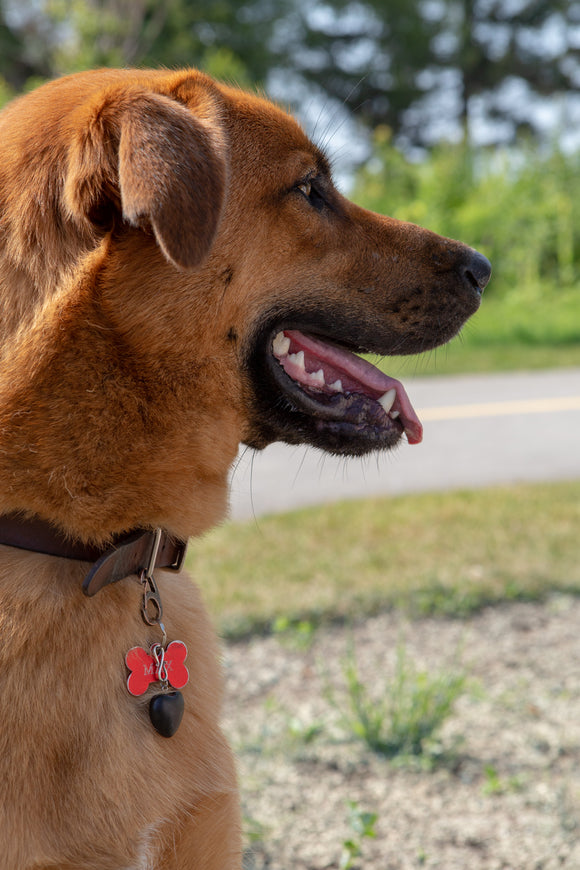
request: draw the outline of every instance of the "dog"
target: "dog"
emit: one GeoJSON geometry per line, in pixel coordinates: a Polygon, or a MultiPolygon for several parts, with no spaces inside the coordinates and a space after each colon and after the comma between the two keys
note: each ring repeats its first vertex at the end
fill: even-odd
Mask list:
{"type": "Polygon", "coordinates": [[[219,726],[221,685],[216,641],[196,588],[180,570],[185,542],[222,519],[227,507],[227,475],[241,442],[257,450],[276,440],[354,456],[421,440],[421,424],[402,385],[355,354],[397,355],[422,352],[449,341],[476,310],[491,273],[488,261],[473,249],[410,224],[370,213],[344,198],[333,185],[328,160],[287,113],[264,98],[218,83],[199,71],[101,70],[62,77],[9,104],[0,115],[0,775],[1,870],[230,870],[241,865],[240,815],[234,761],[219,726]]]}

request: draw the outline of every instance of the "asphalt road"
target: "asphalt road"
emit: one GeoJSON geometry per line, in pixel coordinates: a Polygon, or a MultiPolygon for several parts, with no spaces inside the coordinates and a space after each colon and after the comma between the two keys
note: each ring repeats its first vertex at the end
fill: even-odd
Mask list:
{"type": "Polygon", "coordinates": [[[424,438],[420,445],[402,445],[397,451],[361,459],[338,459],[313,449],[275,444],[260,452],[242,451],[231,475],[231,518],[240,519],[348,498],[376,495],[480,487],[492,484],[525,481],[554,481],[580,478],[580,368],[541,372],[413,379],[405,378],[405,387],[424,425],[424,438]]]}

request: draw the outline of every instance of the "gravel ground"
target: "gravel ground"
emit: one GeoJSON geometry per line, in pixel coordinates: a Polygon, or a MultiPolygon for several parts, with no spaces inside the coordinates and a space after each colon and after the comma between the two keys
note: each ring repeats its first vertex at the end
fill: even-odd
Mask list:
{"type": "Polygon", "coordinates": [[[355,835],[349,824],[348,801],[354,801],[360,811],[376,813],[375,837],[360,840],[362,851],[352,867],[405,870],[418,867],[474,870],[580,868],[580,600],[557,596],[544,605],[514,604],[486,610],[468,621],[433,619],[411,622],[396,614],[385,614],[349,628],[318,628],[305,649],[288,637],[261,638],[226,646],[224,653],[227,682],[227,701],[224,726],[238,755],[247,845],[246,870],[320,870],[339,867],[343,843],[355,835]],[[381,695],[384,680],[394,673],[398,646],[403,643],[408,661],[431,672],[450,672],[459,667],[470,678],[441,732],[439,760],[428,768],[417,763],[396,764],[370,751],[342,727],[339,712],[344,709],[344,658],[352,639],[361,677],[381,695]],[[333,703],[328,698],[328,687],[332,685],[333,703]]]}

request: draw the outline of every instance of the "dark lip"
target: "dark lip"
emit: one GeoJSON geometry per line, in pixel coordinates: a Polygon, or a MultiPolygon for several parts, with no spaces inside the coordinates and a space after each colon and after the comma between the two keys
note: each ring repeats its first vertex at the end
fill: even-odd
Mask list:
{"type": "Polygon", "coordinates": [[[429,319],[429,328],[423,327],[416,333],[393,328],[389,323],[389,316],[377,311],[358,310],[355,318],[346,310],[305,309],[298,313],[294,310],[287,311],[279,310],[265,316],[259,329],[250,340],[248,357],[252,357],[262,347],[269,348],[275,335],[282,329],[298,330],[357,354],[371,354],[383,357],[392,356],[403,356],[423,353],[445,344],[458,333],[466,321],[479,307],[481,296],[474,294],[468,311],[465,304],[453,315],[443,319],[429,319]]]}
{"type": "Polygon", "coordinates": [[[301,410],[315,418],[318,431],[322,432],[325,424],[334,424],[333,431],[338,435],[343,427],[344,431],[349,430],[354,437],[356,432],[378,440],[398,440],[405,430],[401,423],[388,417],[377,402],[356,393],[332,395],[321,393],[319,398],[316,393],[304,390],[289,377],[273,357],[272,373],[281,390],[291,401],[297,410],[301,410]]]}

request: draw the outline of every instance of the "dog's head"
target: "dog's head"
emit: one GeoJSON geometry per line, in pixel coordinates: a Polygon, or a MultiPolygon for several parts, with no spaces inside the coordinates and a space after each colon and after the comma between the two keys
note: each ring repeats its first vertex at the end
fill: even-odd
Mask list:
{"type": "Polygon", "coordinates": [[[477,308],[491,271],[486,259],[471,249],[410,224],[373,214],[353,205],[336,190],[326,158],[289,115],[265,100],[218,84],[197,73],[104,71],[60,80],[13,104],[0,118],[0,343],[4,374],[0,384],[0,484],[5,508],[33,510],[82,535],[97,528],[111,532],[134,525],[161,524],[187,535],[214,521],[222,510],[227,471],[241,440],[257,448],[279,439],[353,455],[421,438],[421,425],[402,386],[354,354],[396,355],[425,351],[449,340],[477,308]],[[2,467],[4,444],[10,444],[12,474],[2,467]]]}
{"type": "Polygon", "coordinates": [[[238,339],[249,411],[243,438],[252,446],[261,447],[274,440],[309,444],[339,454],[358,455],[395,446],[405,434],[410,443],[419,443],[423,431],[402,385],[362,359],[357,354],[396,355],[420,353],[449,341],[477,309],[491,272],[487,259],[473,249],[416,226],[366,211],[344,198],[334,186],[328,160],[288,116],[264,102],[232,95],[227,114],[230,140],[239,144],[231,150],[232,178],[244,178],[243,193],[228,203],[220,242],[226,239],[231,227],[239,228],[231,243],[232,282],[227,306],[229,334],[238,339]],[[253,229],[246,235],[243,227],[247,221],[253,229]]]}

